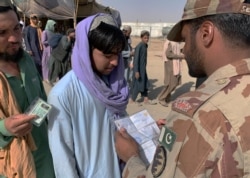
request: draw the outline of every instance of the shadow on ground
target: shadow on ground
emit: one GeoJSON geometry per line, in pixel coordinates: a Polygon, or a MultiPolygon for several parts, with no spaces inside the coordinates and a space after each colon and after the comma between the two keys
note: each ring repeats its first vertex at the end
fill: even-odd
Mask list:
{"type": "Polygon", "coordinates": [[[195,83],[193,82],[189,82],[185,83],[179,86],[172,94],[171,98],[172,102],[174,100],[179,96],[190,91],[194,89],[195,85],[194,87],[195,83]]]}
{"type": "Polygon", "coordinates": [[[164,86],[155,88],[156,86],[156,84],[155,83],[159,80],[157,79],[149,79],[149,80],[148,95],[151,100],[157,99],[158,94],[159,94],[163,87],[164,86]]]}
{"type": "MultiPolygon", "coordinates": [[[[176,90],[172,92],[171,100],[173,101],[174,100],[179,96],[194,89],[195,85],[194,87],[194,82],[188,82],[186,83],[185,83],[176,88],[176,90]]],[[[158,95],[162,90],[165,87],[163,86],[159,87],[155,87],[157,86],[153,84],[159,80],[156,79],[152,79],[148,81],[150,81],[149,91],[148,89],[148,95],[150,99],[155,99],[157,100],[158,95]]]]}

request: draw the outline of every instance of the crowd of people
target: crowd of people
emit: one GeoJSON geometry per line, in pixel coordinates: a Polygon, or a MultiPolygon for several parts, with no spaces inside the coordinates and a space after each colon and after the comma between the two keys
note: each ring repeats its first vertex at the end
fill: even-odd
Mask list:
{"type": "Polygon", "coordinates": [[[52,178],[57,177],[78,178],[142,178],[165,177],[177,178],[196,177],[228,177],[249,177],[249,148],[250,137],[248,132],[250,96],[249,82],[250,78],[250,36],[248,30],[250,23],[250,2],[241,0],[228,1],[216,0],[187,0],[182,18],[170,31],[163,48],[164,76],[164,87],[158,96],[158,103],[168,107],[172,101],[172,107],[167,117],[156,122],[161,131],[152,163],[147,166],[139,154],[140,146],[128,133],[125,128],[117,129],[114,121],[128,116],[126,109],[129,102],[137,104],[138,94],[142,96],[143,104],[157,104],[148,97],[147,51],[150,32],[145,30],[141,31],[141,40],[133,50],[130,35],[133,29],[129,26],[120,27],[119,23],[109,14],[99,13],[87,17],[78,23],[75,29],[70,28],[62,35],[55,33],[56,21],[49,19],[42,31],[37,14],[30,14],[30,25],[20,24],[20,18],[15,7],[10,0],[1,0],[0,5],[0,161],[0,177],[37,178],[52,178]],[[181,60],[186,60],[190,76],[197,78],[196,90],[186,93],[171,101],[171,93],[181,82],[181,60]],[[38,115],[28,114],[27,111],[38,97],[52,106],[51,110],[40,126],[33,125],[32,120],[37,119],[38,115]],[[51,85],[52,89],[47,95],[44,89],[43,81],[51,85]]]}
{"type": "MultiPolygon", "coordinates": [[[[52,19],[48,19],[45,26],[44,30],[42,29],[42,25],[37,14],[32,14],[29,16],[30,24],[21,28],[23,28],[22,32],[24,45],[23,49],[25,49],[27,53],[31,56],[35,63],[37,69],[44,82],[52,86],[66,74],[71,68],[71,51],[72,51],[75,39],[75,29],[71,28],[67,29],[66,33],[62,34],[56,31],[57,25],[56,21],[52,19]]],[[[20,21],[21,24],[24,25],[24,21],[20,21]]]]}
{"type": "MultiPolygon", "coordinates": [[[[124,64],[124,76],[129,88],[130,97],[129,104],[136,104],[140,106],[149,104],[154,105],[158,103],[164,106],[168,107],[168,105],[171,101],[171,94],[177,86],[181,84],[181,59],[185,58],[181,52],[182,48],[180,43],[170,42],[167,39],[163,49],[164,73],[164,88],[158,96],[158,101],[149,99],[148,94],[148,89],[150,85],[147,73],[147,50],[150,37],[149,31],[145,30],[141,31],[141,41],[133,49],[132,45],[132,41],[130,36],[132,31],[132,27],[128,25],[125,25],[121,28],[125,38],[126,45],[122,51],[122,55],[124,64]],[[137,102],[142,99],[144,102],[137,102]]],[[[41,27],[41,22],[37,14],[30,14],[30,24],[22,27],[23,41],[23,47],[32,58],[34,61],[37,69],[43,81],[52,87],[68,72],[72,69],[71,64],[71,55],[75,40],[75,29],[69,28],[64,35],[56,32],[56,28],[57,24],[55,20],[49,19],[47,20],[44,31],[41,27]]],[[[24,25],[23,21],[19,22],[24,25]]],[[[200,83],[197,80],[197,85],[200,83]]]]}

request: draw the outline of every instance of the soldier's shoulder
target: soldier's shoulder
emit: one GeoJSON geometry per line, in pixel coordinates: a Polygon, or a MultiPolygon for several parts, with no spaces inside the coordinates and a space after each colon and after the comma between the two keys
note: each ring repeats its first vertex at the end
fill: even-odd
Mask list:
{"type": "Polygon", "coordinates": [[[183,114],[188,116],[192,117],[195,113],[202,105],[210,100],[214,95],[220,91],[226,86],[230,83],[230,81],[225,79],[226,80],[221,81],[211,82],[204,82],[197,90],[191,91],[182,95],[175,100],[172,104],[172,110],[183,114]]]}

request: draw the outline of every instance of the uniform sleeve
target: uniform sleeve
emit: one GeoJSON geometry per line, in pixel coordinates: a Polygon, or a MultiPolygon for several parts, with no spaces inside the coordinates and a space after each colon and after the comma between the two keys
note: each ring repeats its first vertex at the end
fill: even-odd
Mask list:
{"type": "Polygon", "coordinates": [[[48,103],[52,104],[53,108],[49,114],[48,119],[48,128],[49,144],[53,159],[53,161],[56,177],[68,177],[77,178],[79,177],[77,169],[76,160],[74,153],[74,148],[73,133],[71,125],[71,119],[65,111],[65,107],[62,102],[57,95],[50,94],[48,97],[48,103]]]}
{"type": "MultiPolygon", "coordinates": [[[[231,168],[229,170],[225,161],[228,158],[225,154],[223,147],[227,146],[226,150],[229,151],[232,145],[223,143],[223,136],[227,139],[227,134],[226,127],[221,129],[222,133],[216,133],[217,129],[212,128],[215,127],[220,128],[224,120],[224,117],[218,113],[208,113],[202,116],[205,118],[203,123],[196,122],[196,119],[176,113],[173,115],[169,115],[165,131],[160,134],[163,138],[161,143],[156,150],[154,158],[149,167],[146,167],[138,157],[133,157],[128,161],[123,173],[123,178],[136,178],[142,176],[149,178],[157,177],[162,178],[174,178],[197,177],[203,178],[210,177],[220,177],[221,168],[226,166],[228,168],[224,172],[230,172],[233,168],[232,160],[230,160],[230,164],[231,168]],[[207,127],[203,127],[202,123],[207,127]]],[[[232,153],[228,153],[228,155],[232,155],[232,153]]]]}
{"type": "Polygon", "coordinates": [[[146,175],[146,167],[142,160],[138,157],[136,156],[134,156],[130,158],[126,164],[126,165],[123,171],[122,177],[125,178],[134,178],[139,176],[146,175]]]}

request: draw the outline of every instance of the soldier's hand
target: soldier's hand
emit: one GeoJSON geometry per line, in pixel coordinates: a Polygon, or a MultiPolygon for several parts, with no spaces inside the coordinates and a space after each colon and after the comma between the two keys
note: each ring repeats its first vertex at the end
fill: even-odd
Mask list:
{"type": "Polygon", "coordinates": [[[140,78],[140,73],[139,72],[135,72],[135,78],[138,79],[140,78]]]}
{"type": "Polygon", "coordinates": [[[32,128],[32,123],[30,121],[36,118],[36,115],[19,114],[17,115],[16,115],[6,118],[4,122],[5,124],[6,129],[13,135],[18,137],[23,136],[31,132],[32,128]]]}
{"type": "Polygon", "coordinates": [[[163,126],[166,124],[166,119],[158,119],[156,122],[156,123],[160,130],[162,127],[163,126]]]}
{"type": "Polygon", "coordinates": [[[130,158],[134,156],[138,156],[139,154],[139,148],[137,143],[127,132],[124,128],[123,128],[116,132],[115,137],[115,143],[116,151],[120,159],[121,159],[125,162],[127,162],[130,158]]]}

